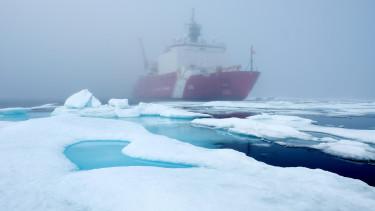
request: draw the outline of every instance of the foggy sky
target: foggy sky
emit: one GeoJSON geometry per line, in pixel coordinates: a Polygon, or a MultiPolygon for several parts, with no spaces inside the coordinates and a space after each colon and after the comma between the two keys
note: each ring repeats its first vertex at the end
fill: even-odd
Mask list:
{"type": "Polygon", "coordinates": [[[141,51],[137,39],[142,37],[149,59],[155,59],[173,39],[184,36],[192,7],[196,9],[196,21],[202,25],[202,36],[207,40],[214,40],[226,43],[231,63],[246,65],[249,59],[249,48],[252,43],[256,50],[256,65],[262,74],[250,97],[338,98],[375,99],[375,23],[375,0],[241,0],[233,1],[165,0],[161,1],[131,0],[35,0],[31,1],[7,0],[0,0],[0,100],[21,100],[38,99],[48,101],[60,101],[74,92],[87,87],[100,98],[117,97],[129,97],[132,86],[139,75],[143,74],[141,51]]]}

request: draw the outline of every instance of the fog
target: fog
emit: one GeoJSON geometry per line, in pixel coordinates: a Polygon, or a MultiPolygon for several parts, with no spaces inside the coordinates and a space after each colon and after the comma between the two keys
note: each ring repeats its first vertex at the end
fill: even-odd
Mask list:
{"type": "Polygon", "coordinates": [[[49,102],[60,101],[72,93],[86,87],[101,99],[112,97],[129,97],[133,86],[138,76],[145,73],[138,38],[142,37],[148,59],[155,59],[173,39],[185,36],[186,26],[190,19],[191,8],[195,8],[197,22],[201,24],[203,37],[207,40],[216,40],[226,44],[231,63],[245,66],[249,61],[250,46],[254,45],[256,51],[255,64],[262,74],[250,97],[267,97],[357,99],[375,99],[375,23],[375,1],[369,0],[287,0],[283,1],[275,0],[202,1],[194,0],[167,1],[123,0],[66,0],[62,1],[46,0],[20,1],[16,0],[0,0],[0,100],[37,100],[49,102]]]}

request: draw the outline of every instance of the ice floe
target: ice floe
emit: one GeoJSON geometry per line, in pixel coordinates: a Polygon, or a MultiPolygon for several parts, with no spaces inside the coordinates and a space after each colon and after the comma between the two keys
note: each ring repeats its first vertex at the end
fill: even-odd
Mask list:
{"type": "Polygon", "coordinates": [[[102,105],[99,100],[96,99],[91,92],[86,89],[74,94],[67,99],[64,105],[56,108],[51,115],[73,114],[85,117],[93,117],[116,118],[123,118],[145,116],[157,116],[169,118],[180,118],[189,119],[205,117],[209,117],[211,115],[194,112],[190,112],[183,109],[176,108],[169,106],[151,103],[142,103],[142,102],[135,106],[129,106],[127,99],[113,99],[109,100],[108,105],[102,105]]]}
{"type": "Polygon", "coordinates": [[[329,127],[314,125],[309,125],[305,127],[301,127],[301,130],[321,133],[328,134],[341,137],[344,138],[353,139],[362,142],[373,144],[375,144],[375,130],[369,130],[353,129],[334,127],[329,127]]]}
{"type": "Polygon", "coordinates": [[[128,99],[111,99],[108,101],[108,105],[112,106],[113,107],[121,109],[128,108],[129,106],[128,99]]]}
{"type": "Polygon", "coordinates": [[[88,89],[84,89],[74,94],[67,98],[64,104],[65,107],[70,108],[74,108],[79,109],[87,107],[98,107],[102,104],[101,103],[88,89]]]}
{"type": "Polygon", "coordinates": [[[298,144],[298,146],[312,147],[334,155],[346,158],[351,158],[359,160],[375,160],[375,148],[371,145],[375,145],[375,130],[365,130],[341,128],[316,125],[314,121],[309,119],[295,116],[262,114],[251,116],[245,119],[235,118],[216,119],[212,118],[196,119],[192,121],[193,125],[213,127],[227,130],[232,133],[255,136],[275,141],[280,144],[291,146],[294,145],[287,139],[297,139],[306,140],[305,144],[298,144]],[[345,142],[341,139],[350,139],[345,142]],[[343,150],[344,146],[347,151],[343,150]]]}
{"type": "Polygon", "coordinates": [[[122,118],[126,118],[137,117],[141,116],[141,111],[139,106],[135,106],[131,107],[127,109],[115,109],[115,113],[117,117],[122,118]]]}
{"type": "Polygon", "coordinates": [[[80,116],[91,117],[101,117],[112,118],[116,117],[121,118],[135,117],[144,116],[157,116],[169,118],[180,118],[189,119],[205,117],[210,117],[210,115],[192,112],[187,111],[166,106],[149,103],[141,103],[138,105],[122,109],[106,105],[104,105],[97,107],[92,107],[79,109],[75,109],[63,106],[61,107],[57,107],[52,113],[52,115],[75,114],[80,116]]]}
{"type": "Polygon", "coordinates": [[[57,106],[54,104],[44,104],[44,105],[29,107],[16,107],[4,108],[0,108],[0,115],[18,114],[24,114],[30,111],[44,109],[49,109],[54,108],[57,106]]]}
{"type": "Polygon", "coordinates": [[[228,118],[220,119],[210,118],[196,119],[192,121],[192,125],[199,125],[213,127],[221,129],[226,129],[231,132],[236,133],[247,135],[251,135],[263,138],[269,138],[273,139],[282,138],[296,138],[301,139],[310,140],[314,137],[304,132],[299,131],[297,128],[293,127],[294,122],[290,125],[281,123],[276,120],[275,122],[271,122],[262,118],[260,121],[256,115],[254,119],[248,118],[249,119],[232,118],[228,118]]]}
{"type": "Polygon", "coordinates": [[[329,154],[335,155],[341,157],[349,159],[358,160],[375,160],[375,148],[372,147],[367,144],[359,142],[347,140],[341,140],[339,141],[329,142],[325,143],[321,143],[317,145],[314,145],[313,148],[319,149],[329,154]]]}
{"type": "Polygon", "coordinates": [[[224,149],[218,150],[201,148],[159,135],[152,134],[138,124],[111,119],[78,117],[74,115],[60,115],[51,117],[25,121],[0,129],[0,194],[0,210],[144,210],[245,210],[249,209],[260,210],[371,210],[375,205],[375,189],[358,180],[342,177],[338,175],[320,170],[303,168],[285,168],[275,167],[264,164],[233,150],[224,149]],[[75,171],[75,166],[63,155],[64,147],[83,140],[121,140],[131,142],[122,152],[134,157],[170,162],[192,164],[201,167],[184,169],[174,169],[150,167],[121,167],[97,169],[88,171],[75,171]]]}
{"type": "Polygon", "coordinates": [[[179,109],[163,105],[156,104],[150,103],[140,103],[138,106],[140,110],[141,115],[145,116],[149,115],[154,116],[168,117],[175,118],[191,118],[206,117],[210,117],[210,115],[206,114],[199,113],[186,111],[187,110],[179,109]]]}
{"type": "Polygon", "coordinates": [[[352,116],[375,115],[375,102],[371,101],[370,102],[362,101],[335,101],[313,100],[291,100],[274,99],[270,100],[260,100],[238,101],[215,101],[203,103],[191,102],[167,102],[165,104],[177,107],[186,107],[195,108],[199,110],[210,110],[211,112],[218,111],[229,111],[233,112],[238,111],[245,112],[278,114],[291,115],[314,115],[337,116],[352,116]]]}

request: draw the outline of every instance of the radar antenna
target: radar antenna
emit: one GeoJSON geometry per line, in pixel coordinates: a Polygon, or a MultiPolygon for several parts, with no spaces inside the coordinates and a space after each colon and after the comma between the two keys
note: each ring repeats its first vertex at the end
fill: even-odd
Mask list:
{"type": "Polygon", "coordinates": [[[198,39],[201,34],[201,26],[195,22],[195,9],[193,8],[192,10],[191,21],[189,25],[189,38],[190,42],[198,42],[198,39]]]}

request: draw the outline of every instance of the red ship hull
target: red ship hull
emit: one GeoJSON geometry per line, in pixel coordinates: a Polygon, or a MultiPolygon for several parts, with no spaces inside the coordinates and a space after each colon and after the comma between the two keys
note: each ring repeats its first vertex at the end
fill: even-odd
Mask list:
{"type": "Polygon", "coordinates": [[[157,75],[150,75],[141,77],[136,84],[134,90],[133,95],[134,99],[140,101],[163,100],[171,100],[175,99],[188,100],[197,100],[201,101],[212,100],[242,100],[246,98],[252,89],[258,78],[260,72],[252,71],[241,71],[218,72],[207,74],[191,75],[186,81],[181,94],[174,93],[177,85],[178,77],[178,73],[175,72],[157,75]]]}

